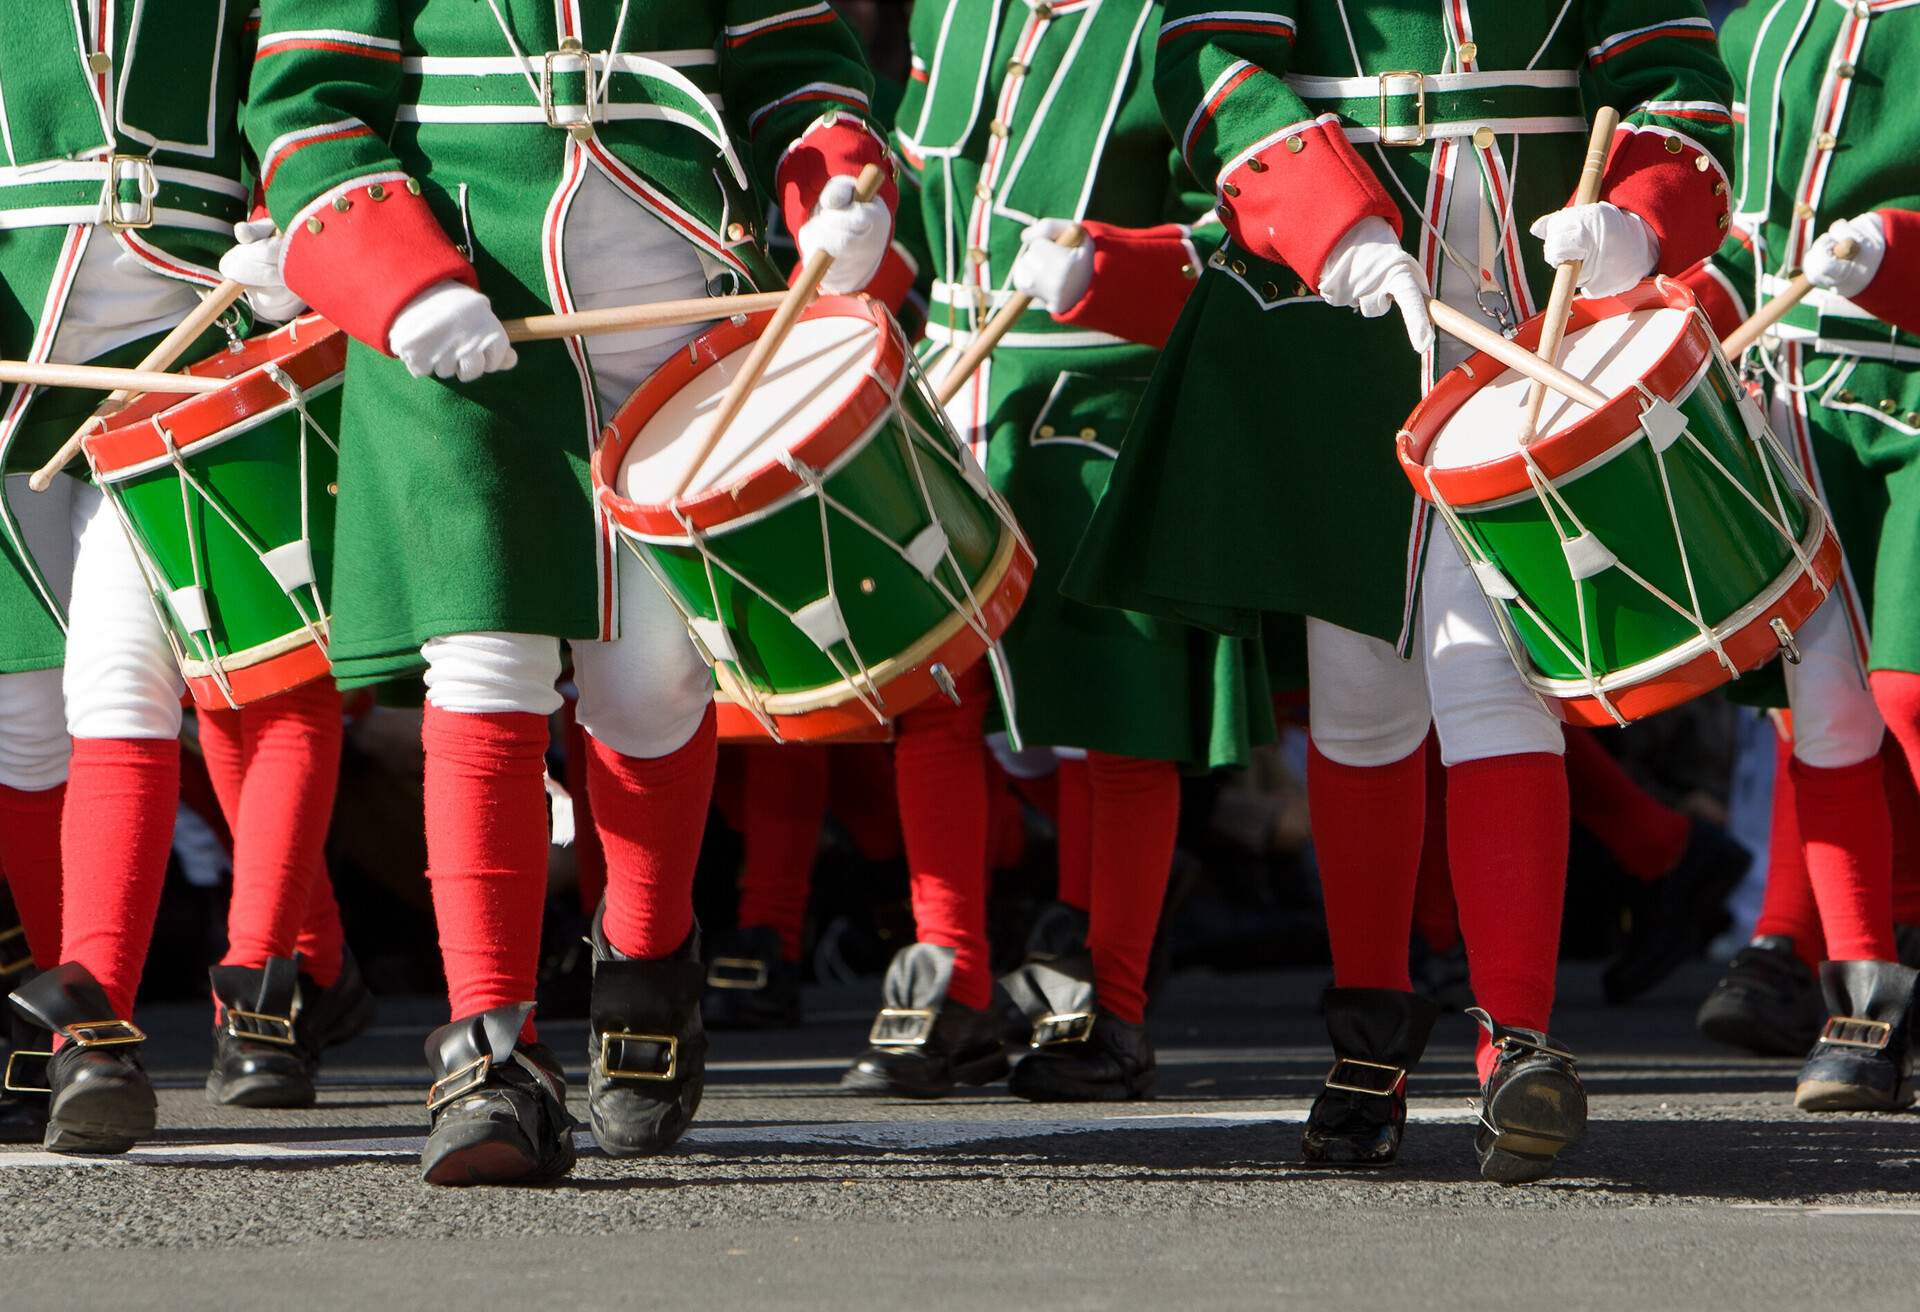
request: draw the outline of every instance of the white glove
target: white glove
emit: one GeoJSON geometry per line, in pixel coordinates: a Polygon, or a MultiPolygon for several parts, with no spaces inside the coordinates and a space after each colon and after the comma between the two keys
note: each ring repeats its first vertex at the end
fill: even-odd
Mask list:
{"type": "Polygon", "coordinates": [[[471,382],[485,374],[514,367],[518,358],[486,296],[458,282],[445,279],[416,296],[397,314],[389,331],[388,348],[417,377],[432,377],[471,382]]]}
{"type": "Polygon", "coordinates": [[[1331,305],[1357,309],[1367,318],[1381,317],[1397,304],[1414,351],[1425,354],[1434,344],[1434,327],[1426,305],[1430,292],[1417,260],[1402,247],[1391,226],[1381,217],[1369,217],[1352,226],[1328,255],[1319,278],[1320,295],[1331,305]]]}
{"type": "Polygon", "coordinates": [[[835,261],[820,286],[825,293],[840,294],[856,292],[866,287],[880,269],[892,237],[892,217],[885,203],[877,198],[864,203],[855,200],[856,179],[841,174],[828,180],[812,213],[795,237],[803,263],[822,251],[831,255],[835,261]]]}
{"type": "Polygon", "coordinates": [[[240,221],[234,229],[238,243],[222,255],[218,266],[224,277],[245,287],[247,298],[258,318],[275,323],[284,323],[303,313],[307,307],[305,301],[286,287],[281,269],[283,257],[284,240],[270,219],[240,221]]]}
{"type": "Polygon", "coordinates": [[[1067,247],[1057,244],[1056,238],[1074,225],[1068,220],[1048,218],[1027,227],[1021,236],[1022,245],[1011,272],[1011,282],[1014,289],[1051,313],[1058,314],[1069,310],[1086,295],[1093,277],[1094,251],[1090,240],[1082,240],[1078,246],[1067,247]]]}
{"type": "Polygon", "coordinates": [[[1814,286],[1850,298],[1864,292],[1876,276],[1886,253],[1886,241],[1882,217],[1874,212],[1837,222],[1814,242],[1803,261],[1803,271],[1814,286]],[[1841,259],[1835,253],[1835,246],[1843,239],[1851,239],[1857,247],[1849,259],[1841,259]]]}
{"type": "Polygon", "coordinates": [[[1659,241],[1648,224],[1637,215],[1607,202],[1572,206],[1543,216],[1529,228],[1533,235],[1543,241],[1546,262],[1556,267],[1576,259],[1583,262],[1577,286],[1587,296],[1611,296],[1626,291],[1653,273],[1659,258],[1659,241]]]}

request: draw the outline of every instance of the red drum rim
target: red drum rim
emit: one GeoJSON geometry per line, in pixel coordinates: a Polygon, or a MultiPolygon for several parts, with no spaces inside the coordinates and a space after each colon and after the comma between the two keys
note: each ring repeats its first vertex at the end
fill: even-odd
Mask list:
{"type": "MultiPolygon", "coordinates": [[[[1525,460],[1516,452],[1491,462],[1433,470],[1424,462],[1435,440],[1470,397],[1509,370],[1486,353],[1477,353],[1441,378],[1410,415],[1395,444],[1402,468],[1420,498],[1432,501],[1435,493],[1456,510],[1534,493],[1525,460]]],[[[1691,292],[1680,283],[1661,276],[1614,297],[1574,300],[1567,328],[1568,334],[1605,319],[1642,310],[1669,308],[1691,312],[1687,327],[1640,381],[1650,391],[1669,402],[1678,398],[1716,350],[1716,341],[1691,292]]],[[[1640,432],[1641,394],[1630,388],[1595,412],[1527,447],[1536,465],[1550,481],[1557,481],[1633,440],[1640,432]]],[[[1537,348],[1544,320],[1538,315],[1520,328],[1514,343],[1531,351],[1537,348]]]]}
{"type": "MultiPolygon", "coordinates": [[[[640,536],[684,538],[687,522],[701,530],[711,530],[768,507],[803,486],[801,478],[775,458],[730,483],[693,492],[678,501],[643,505],[614,490],[621,465],[637,436],[668,401],[719,360],[753,343],[775,312],[769,311],[715,326],[678,352],[635,391],[604,429],[590,468],[596,497],[616,524],[640,536]]],[[[833,415],[787,450],[796,461],[814,469],[825,469],[869,433],[893,404],[906,370],[907,346],[884,307],[863,296],[821,296],[800,315],[800,321],[829,317],[856,317],[872,322],[880,331],[864,380],[833,415]]]]}
{"type": "MultiPolygon", "coordinates": [[[[1771,624],[1777,619],[1796,632],[1829,598],[1796,562],[1791,571],[1797,576],[1770,606],[1721,641],[1728,657],[1743,675],[1761,667],[1781,650],[1771,624]]],[[[1689,702],[1733,681],[1733,677],[1711,650],[1655,677],[1608,692],[1605,697],[1626,721],[1636,722],[1689,702]]],[[[1529,681],[1555,715],[1568,724],[1584,727],[1614,727],[1618,723],[1601,699],[1588,694],[1560,696],[1536,681],[1529,681]]],[[[1814,574],[1829,591],[1838,585],[1841,569],[1841,547],[1832,529],[1828,527],[1811,559],[1814,574]]],[[[1625,678],[1631,671],[1614,671],[1613,678],[1625,678]]]]}
{"type": "MultiPolygon", "coordinates": [[[[997,640],[1011,624],[1030,589],[1036,565],[1033,555],[1015,539],[1002,576],[985,595],[977,597],[988,641],[967,624],[960,624],[954,633],[881,686],[889,721],[882,724],[856,695],[830,706],[803,712],[770,715],[783,743],[822,745],[891,741],[892,721],[942,692],[932,670],[942,664],[955,680],[985,657],[991,642],[997,640]]],[[[735,703],[721,703],[723,713],[730,709],[738,716],[721,718],[722,737],[730,725],[740,735],[731,741],[773,742],[751,712],[735,703]]]]}
{"type": "Polygon", "coordinates": [[[238,351],[223,350],[185,370],[196,376],[234,379],[231,385],[217,392],[183,398],[177,395],[145,394],[105,421],[104,429],[91,432],[82,442],[95,472],[104,477],[170,458],[166,436],[182,454],[249,419],[288,403],[288,393],[261,368],[275,364],[299,387],[311,390],[344,371],[348,337],[320,315],[299,318],[272,333],[244,341],[238,351]]]}
{"type": "MultiPolygon", "coordinates": [[[[236,653],[222,662],[228,688],[232,694],[231,701],[217,679],[210,674],[189,674],[185,681],[195,704],[207,710],[226,710],[254,704],[331,675],[332,669],[327,652],[315,642],[309,640],[299,646],[247,664],[235,663],[248,660],[249,652],[236,653]]],[[[202,668],[198,662],[192,662],[194,668],[202,668]]]]}

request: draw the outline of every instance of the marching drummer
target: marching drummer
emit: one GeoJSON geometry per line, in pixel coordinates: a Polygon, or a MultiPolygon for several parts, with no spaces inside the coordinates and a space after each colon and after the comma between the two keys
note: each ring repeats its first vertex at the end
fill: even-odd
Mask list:
{"type": "Polygon", "coordinates": [[[1222,229],[1207,216],[1212,202],[1177,160],[1151,91],[1162,15],[1160,2],[1030,4],[1022,0],[922,0],[911,16],[912,76],[894,137],[907,182],[900,232],[931,286],[924,364],[937,385],[999,308],[1018,293],[1033,304],[948,405],[948,414],[1019,518],[1040,564],[1024,605],[993,658],[964,677],[958,703],[930,702],[899,720],[895,767],[918,933],[891,965],[871,1046],[842,1081],[851,1092],[932,1096],[1006,1073],[986,940],[988,722],[1028,751],[1058,749],[1088,786],[1062,796],[1089,842],[1083,870],[1061,870],[1078,928],[1066,953],[1022,969],[1019,995],[1038,1021],[1033,1052],[1012,1073],[1013,1092],[1042,1100],[1146,1097],[1156,1068],[1144,1025],[1147,969],[1174,852],[1182,767],[1244,763],[1251,730],[1266,727],[1258,643],[1216,638],[1175,622],[1091,608],[1062,598],[1058,583],[1108,475],[1144,378],[1222,229]],[[1057,239],[1076,224],[1087,240],[1071,249],[1057,239]]]}
{"type": "Polygon", "coordinates": [[[1310,1116],[1303,1145],[1310,1160],[1380,1165],[1396,1156],[1404,1117],[1405,1072],[1420,1059],[1435,1012],[1409,989],[1406,936],[1423,832],[1423,740],[1434,721],[1445,761],[1450,859],[1482,1033],[1477,1056],[1483,1119],[1475,1143],[1484,1176],[1507,1183],[1541,1177],[1584,1128],[1584,1097],[1570,1056],[1548,1036],[1569,821],[1561,727],[1521,682],[1458,550],[1435,542],[1394,461],[1392,436],[1422,391],[1465,350],[1433,335],[1429,291],[1499,329],[1535,314],[1555,262],[1582,259],[1584,290],[1600,295],[1688,267],[1721,238],[1727,222],[1728,81],[1701,5],[1680,0],[1584,0],[1522,15],[1464,2],[1422,10],[1344,0],[1215,8],[1201,0],[1168,4],[1155,85],[1186,160],[1216,191],[1227,234],[1174,332],[1066,585],[1073,596],[1251,634],[1263,611],[1307,615],[1312,741],[1308,788],[1336,971],[1325,1009],[1337,1061],[1310,1116]],[[1568,209],[1593,106],[1622,111],[1597,203],[1568,209]]]}
{"type": "Polygon", "coordinates": [[[571,1168],[573,1147],[560,1062],[538,1039],[531,1018],[546,879],[547,813],[542,777],[564,639],[571,643],[593,814],[608,864],[608,891],[593,924],[589,1104],[598,1145],[615,1156],[664,1150],[683,1132],[702,1095],[705,1039],[700,1026],[701,951],[690,892],[714,769],[712,678],[663,592],[643,571],[620,569],[588,495],[588,462],[603,420],[699,326],[513,346],[499,316],[623,305],[779,285],[756,232],[756,186],[778,195],[804,255],[833,254],[829,291],[865,285],[889,246],[894,185],[870,203],[854,199],[854,175],[887,152],[868,115],[869,78],[856,41],[827,5],[775,0],[580,6],[521,0],[415,11],[390,1],[266,0],[249,131],[261,158],[269,207],[286,232],[285,281],[353,336],[342,440],[333,658],[346,687],[424,670],[428,858],[453,1022],[429,1037],[431,1129],[422,1166],[430,1182],[456,1184],[553,1178],[571,1168]]]}
{"type": "MultiPolygon", "coordinates": [[[[1920,766],[1920,629],[1915,626],[1920,495],[1912,476],[1920,428],[1920,186],[1912,166],[1911,110],[1899,101],[1920,58],[1920,10],[1899,6],[1838,6],[1803,0],[1751,2],[1730,17],[1722,35],[1748,122],[1771,125],[1770,132],[1738,131],[1739,176],[1732,230],[1713,257],[1689,278],[1722,335],[1787,289],[1794,271],[1803,271],[1813,287],[1748,357],[1757,377],[1771,378],[1771,426],[1831,507],[1849,564],[1832,601],[1797,636],[1802,660],[1784,671],[1792,712],[1791,762],[1786,780],[1818,923],[1798,924],[1780,914],[1785,899],[1772,887],[1753,945],[1744,950],[1702,1015],[1757,1022],[1755,988],[1796,974],[1795,957],[1817,972],[1830,1018],[1800,1072],[1795,1102],[1807,1111],[1884,1110],[1912,1103],[1908,1032],[1917,976],[1895,942],[1890,823],[1881,760],[1884,726],[1911,770],[1920,766]]],[[[1792,877],[1789,861],[1769,881],[1792,877]]]]}
{"type": "MultiPolygon", "coordinates": [[[[100,394],[19,386],[0,394],[0,468],[7,474],[0,515],[0,857],[43,973],[13,994],[17,1011],[56,1034],[45,1145],[57,1151],[121,1152],[153,1131],[156,1106],[131,1012],[164,881],[179,793],[183,679],[128,536],[96,486],[58,473],[45,493],[28,492],[26,474],[49,460],[101,400],[100,394]]],[[[83,31],[66,6],[8,6],[0,18],[0,50],[10,51],[0,102],[18,188],[0,188],[0,275],[19,314],[0,323],[0,354],[16,360],[134,364],[201,305],[235,239],[266,241],[270,226],[248,226],[239,115],[251,45],[244,10],[185,24],[142,23],[105,5],[83,31]]],[[[346,972],[321,850],[333,798],[341,736],[340,697],[325,679],[239,712],[202,714],[199,734],[236,843],[228,950],[214,978],[219,1029],[210,1096],[260,1106],[309,1105],[317,1052],[367,1000],[356,973],[346,972]],[[272,1043],[233,1023],[236,1010],[280,1023],[272,1043]],[[301,937],[309,916],[331,932],[301,937]]],[[[217,330],[190,349],[188,360],[228,340],[217,330]]]]}

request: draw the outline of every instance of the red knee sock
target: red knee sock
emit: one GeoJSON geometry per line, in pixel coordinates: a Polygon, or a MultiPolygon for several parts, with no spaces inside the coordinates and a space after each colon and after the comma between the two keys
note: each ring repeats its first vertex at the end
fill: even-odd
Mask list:
{"type": "MultiPolygon", "coordinates": [[[[1448,768],[1448,837],[1454,885],[1476,1003],[1504,1025],[1546,1031],[1551,1016],[1566,877],[1569,815],[1566,773],[1560,756],[1549,753],[1526,753],[1465,762],[1448,768]]],[[[1490,1070],[1493,1054],[1483,1030],[1479,1036],[1475,1060],[1483,1081],[1490,1070]]]]}
{"type": "Polygon", "coordinates": [[[991,998],[992,984],[986,929],[988,817],[987,750],[981,730],[991,690],[983,667],[977,666],[962,681],[962,701],[957,707],[939,695],[899,718],[895,755],[897,785],[918,941],[955,949],[949,996],[963,1007],[984,1008],[991,998]]]}
{"type": "Polygon", "coordinates": [[[577,879],[577,895],[582,912],[590,918],[597,909],[606,889],[606,859],[593,815],[588,780],[587,736],[576,720],[577,703],[569,699],[563,711],[566,738],[565,781],[571,799],[574,822],[574,851],[577,879]]]}
{"type": "Polygon", "coordinates": [[[1644,882],[1660,878],[1675,868],[1685,851],[1692,826],[1689,818],[1650,795],[1600,742],[1594,730],[1569,727],[1564,731],[1567,748],[1565,760],[1572,818],[1603,847],[1629,876],[1644,882]]]}
{"type": "Polygon", "coordinates": [[[623,756],[588,734],[589,791],[607,863],[607,887],[603,928],[610,945],[626,957],[651,959],[667,956],[681,947],[693,926],[692,888],[714,783],[717,755],[716,716],[712,707],[687,743],[665,756],[651,759],[623,756]]]}
{"type": "Polygon", "coordinates": [[[1138,1025],[1144,1017],[1146,975],[1164,901],[1177,835],[1180,801],[1179,772],[1173,763],[1090,752],[1086,764],[1090,796],[1091,860],[1092,875],[1089,938],[1099,1004],[1122,1021],[1138,1025]]]}
{"type": "Polygon", "coordinates": [[[890,744],[867,744],[836,748],[830,756],[830,809],[862,857],[873,863],[900,859],[904,848],[896,789],[894,755],[890,744]]]}
{"type": "Polygon", "coordinates": [[[1876,755],[1856,765],[1834,768],[1814,768],[1796,759],[1791,766],[1797,816],[1809,877],[1831,960],[1893,960],[1895,955],[1892,933],[1891,832],[1880,757],[1876,755]]]}
{"type": "MultiPolygon", "coordinates": [[[[422,725],[425,764],[424,797],[429,877],[453,1019],[533,1000],[547,881],[547,851],[550,839],[544,760],[549,738],[546,718],[529,712],[460,713],[427,706],[422,725]]],[[[533,1039],[531,1020],[523,1036],[533,1039]]]]}
{"type": "MultiPolygon", "coordinates": [[[[26,946],[42,969],[58,963],[61,953],[61,823],[66,784],[49,789],[28,792],[0,785],[0,865],[26,935],[26,946]]],[[[12,959],[24,954],[13,952],[0,954],[12,959]]]]}
{"type": "Polygon", "coordinates": [[[1413,923],[1427,947],[1435,952],[1448,952],[1460,942],[1459,922],[1447,849],[1446,805],[1446,774],[1440,758],[1437,735],[1430,733],[1426,745],[1426,792],[1424,837],[1413,903],[1413,923]]]}
{"type": "Polygon", "coordinates": [[[1087,760],[1061,760],[1058,768],[1057,821],[1058,901],[1083,912],[1088,912],[1092,874],[1092,848],[1091,795],[1087,760]]]}
{"type": "Polygon", "coordinates": [[[744,819],[744,854],[740,880],[739,923],[742,928],[771,928],[779,934],[785,959],[795,963],[801,958],[807,904],[828,798],[830,767],[828,748],[758,745],[746,748],[746,805],[744,819]]]}
{"type": "Polygon", "coordinates": [[[1426,750],[1424,745],[1399,761],[1381,767],[1353,767],[1335,763],[1310,744],[1308,763],[1308,800],[1337,987],[1411,990],[1408,960],[1413,901],[1425,831],[1426,750]]]}
{"type": "Polygon", "coordinates": [[[1889,729],[1887,785],[1894,827],[1893,897],[1895,922],[1901,924],[1920,924],[1920,793],[1916,793],[1915,780],[1920,777],[1920,674],[1879,669],[1870,675],[1870,684],[1875,701],[1889,729]]]}
{"type": "Polygon", "coordinates": [[[337,785],[342,738],[341,694],[330,680],[320,680],[236,711],[200,711],[202,751],[233,837],[233,892],[228,917],[228,947],[222,964],[259,968],[271,957],[291,957],[308,911],[312,879],[320,868],[337,785]]]}
{"type": "Polygon", "coordinates": [[[178,740],[75,739],[62,826],[64,896],[62,960],[80,962],[102,986],[118,1018],[129,1018],[150,942],[165,878],[179,796],[180,752],[178,740]]]}
{"type": "Polygon", "coordinates": [[[343,968],[344,936],[340,913],[329,871],[322,855],[316,860],[315,867],[309,879],[307,908],[295,946],[303,972],[322,988],[330,987],[337,982],[343,968]]]}
{"type": "Polygon", "coordinates": [[[1755,937],[1784,936],[1791,939],[1796,955],[1814,971],[1825,958],[1825,942],[1808,872],[1804,847],[1800,836],[1793,785],[1790,741],[1779,739],[1775,768],[1767,875],[1761,908],[1754,929],[1755,937]]]}

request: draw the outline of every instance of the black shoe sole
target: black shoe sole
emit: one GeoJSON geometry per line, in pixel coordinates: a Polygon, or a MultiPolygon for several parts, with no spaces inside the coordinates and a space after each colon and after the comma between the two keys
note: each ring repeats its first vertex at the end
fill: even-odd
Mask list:
{"type": "Polygon", "coordinates": [[[257,1109],[299,1109],[313,1107],[318,1099],[313,1081],[279,1076],[259,1075],[224,1081],[210,1074],[206,1087],[207,1097],[214,1105],[243,1107],[257,1109]]]}
{"type": "Polygon", "coordinates": [[[1798,1110],[1811,1113],[1866,1112],[1903,1112],[1915,1103],[1915,1091],[1911,1083],[1903,1083],[1899,1089],[1889,1094],[1852,1084],[1834,1081],[1801,1081],[1796,1088],[1794,1103],[1798,1110]]]}
{"type": "Polygon", "coordinates": [[[422,1158],[422,1177],[425,1183],[446,1187],[460,1187],[544,1183],[564,1176],[573,1166],[574,1156],[570,1146],[559,1163],[543,1161],[521,1137],[500,1134],[498,1123],[468,1126],[445,1134],[437,1144],[430,1136],[427,1155],[422,1158]]]}
{"type": "Polygon", "coordinates": [[[1081,1102],[1120,1102],[1150,1100],[1155,1096],[1155,1080],[1151,1078],[1124,1084],[1065,1081],[1053,1084],[1035,1083],[1034,1076],[1023,1082],[1017,1068],[1009,1081],[1009,1091],[1020,1098],[1032,1102],[1058,1103],[1081,1102]]]}
{"type": "Polygon", "coordinates": [[[1490,1132],[1483,1123],[1480,1134],[1492,1134],[1491,1142],[1480,1150],[1481,1178],[1493,1183],[1512,1184],[1535,1182],[1551,1173],[1559,1155],[1585,1135],[1586,1103],[1583,1091],[1565,1075],[1549,1070],[1521,1073],[1502,1086],[1492,1105],[1484,1110],[1484,1120],[1500,1128],[1490,1132]]]}
{"type": "Polygon", "coordinates": [[[858,1096],[901,1097],[925,1100],[939,1099],[953,1093],[961,1085],[976,1087],[993,1083],[1008,1076],[1011,1066],[1004,1052],[996,1052],[952,1067],[953,1080],[939,1085],[909,1085],[891,1077],[866,1070],[856,1065],[843,1074],[839,1087],[842,1092],[858,1096]]]}
{"type": "Polygon", "coordinates": [[[50,1115],[42,1142],[47,1151],[72,1154],[117,1154],[127,1152],[141,1140],[150,1137],[156,1128],[157,1111],[149,1091],[144,1111],[130,1099],[126,1087],[105,1087],[67,1092],[50,1115]]]}
{"type": "Polygon", "coordinates": [[[1696,1027],[1703,1036],[1715,1042],[1761,1056],[1803,1057],[1818,1037],[1818,1029],[1809,1029],[1799,1037],[1747,1010],[1728,1005],[1714,1007],[1711,996],[1696,1015],[1696,1027]]]}

